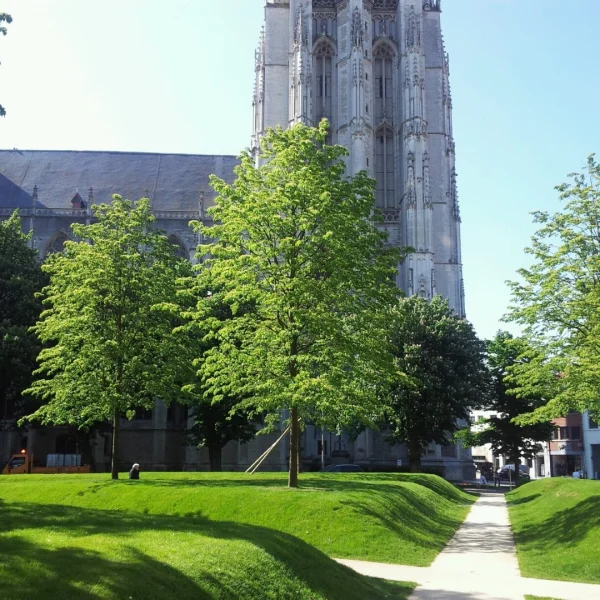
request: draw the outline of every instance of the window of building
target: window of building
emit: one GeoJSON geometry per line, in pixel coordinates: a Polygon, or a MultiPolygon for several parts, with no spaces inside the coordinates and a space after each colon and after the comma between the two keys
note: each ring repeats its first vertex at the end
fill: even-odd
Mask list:
{"type": "Polygon", "coordinates": [[[57,437],[55,443],[55,452],[58,454],[77,454],[77,444],[76,440],[74,436],[69,434],[62,434],[57,437]]]}
{"type": "Polygon", "coordinates": [[[441,451],[442,457],[452,458],[456,458],[457,454],[457,449],[456,444],[452,443],[441,446],[441,451]]]}
{"type": "Polygon", "coordinates": [[[578,426],[575,426],[571,427],[571,439],[575,440],[579,440],[581,437],[581,428],[578,426]]]}
{"type": "Polygon", "coordinates": [[[314,121],[317,122],[326,117],[331,123],[333,112],[332,106],[333,86],[333,68],[334,48],[328,42],[324,42],[317,45],[314,51],[315,75],[315,80],[316,96],[314,121]]]}
{"type": "Polygon", "coordinates": [[[376,45],[373,54],[374,102],[372,107],[374,123],[376,128],[375,141],[375,158],[376,204],[378,208],[393,208],[397,205],[396,192],[396,182],[397,176],[395,154],[393,99],[394,93],[392,72],[395,53],[391,45],[385,43],[376,45]]]}
{"type": "Polygon", "coordinates": [[[151,410],[140,408],[135,409],[135,414],[134,419],[137,420],[151,420],[153,411],[151,410]]]}
{"type": "Polygon", "coordinates": [[[318,439],[317,444],[317,454],[319,455],[323,454],[327,455],[327,440],[322,441],[318,439]]]}

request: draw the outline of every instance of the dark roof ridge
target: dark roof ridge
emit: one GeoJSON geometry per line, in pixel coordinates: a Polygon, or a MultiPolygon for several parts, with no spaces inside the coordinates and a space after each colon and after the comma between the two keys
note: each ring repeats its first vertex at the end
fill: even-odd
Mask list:
{"type": "Polygon", "coordinates": [[[40,152],[63,153],[114,154],[140,155],[161,156],[191,156],[220,157],[237,158],[237,155],[231,154],[200,154],[169,152],[154,152],[136,151],[114,150],[70,150],[48,149],[42,149],[0,148],[0,152],[10,152],[21,153],[40,152]]]}

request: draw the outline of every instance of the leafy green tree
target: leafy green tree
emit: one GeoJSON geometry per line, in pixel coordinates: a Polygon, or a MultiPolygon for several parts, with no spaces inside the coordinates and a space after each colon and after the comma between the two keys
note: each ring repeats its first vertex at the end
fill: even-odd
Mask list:
{"type": "MultiPolygon", "coordinates": [[[[255,437],[260,420],[251,409],[241,407],[242,397],[227,396],[216,401],[210,390],[210,385],[202,371],[197,374],[193,371],[189,374],[191,378],[183,388],[182,402],[191,407],[190,414],[195,421],[188,433],[188,444],[200,447],[207,447],[211,471],[222,471],[222,450],[229,441],[247,442],[255,437]]],[[[200,329],[194,322],[180,328],[180,333],[186,336],[185,346],[190,355],[188,361],[192,363],[201,364],[204,356],[209,350],[214,350],[220,342],[218,331],[226,321],[235,318],[229,305],[224,302],[211,290],[216,289],[214,283],[207,286],[208,278],[204,277],[204,287],[193,277],[181,282],[185,287],[180,292],[179,304],[172,307],[176,312],[183,306],[192,309],[199,299],[209,299],[205,322],[200,329]]],[[[243,306],[238,309],[238,315],[242,315],[252,310],[252,306],[243,306]]]]}
{"type": "Polygon", "coordinates": [[[144,198],[135,203],[114,195],[112,204],[93,207],[96,222],[89,225],[73,224],[71,228],[80,241],[66,243],[64,253],[51,255],[42,267],[51,279],[44,291],[46,308],[34,329],[45,346],[38,357],[40,378],[33,383],[29,392],[47,402],[29,418],[44,423],[72,425],[85,429],[99,422],[113,421],[112,456],[112,479],[118,479],[119,437],[120,417],[132,416],[136,407],[151,408],[156,396],[168,402],[180,392],[179,372],[190,368],[182,360],[181,338],[173,332],[176,323],[170,313],[160,309],[159,305],[172,301],[176,294],[176,278],[189,274],[190,266],[187,261],[177,258],[165,235],[154,229],[149,201],[144,198]]]}
{"type": "Polygon", "coordinates": [[[392,432],[388,439],[389,443],[406,443],[411,471],[420,471],[421,457],[429,443],[447,444],[458,427],[457,420],[468,418],[469,410],[482,404],[489,390],[489,378],[485,363],[485,345],[477,337],[471,324],[456,317],[445,299],[435,296],[430,302],[416,295],[400,301],[393,314],[393,349],[396,365],[396,372],[388,395],[389,415],[392,432]]]}
{"type": "Polygon", "coordinates": [[[225,398],[221,400],[212,402],[205,400],[194,403],[191,413],[194,419],[194,424],[188,432],[188,439],[191,444],[200,447],[207,447],[209,454],[210,471],[222,471],[222,451],[226,444],[232,441],[247,442],[251,440],[257,435],[258,420],[253,417],[251,411],[240,408],[238,399],[225,398]]]}
{"type": "MultiPolygon", "coordinates": [[[[0,24],[5,23],[9,24],[12,23],[12,18],[10,14],[4,13],[0,13],[0,24]]],[[[7,31],[6,26],[0,25],[0,33],[6,37],[7,31]]],[[[6,112],[4,108],[0,104],[0,116],[5,116],[6,112]]]]}
{"type": "Polygon", "coordinates": [[[541,225],[525,252],[532,257],[532,266],[518,271],[522,281],[509,282],[512,292],[512,302],[507,319],[523,325],[525,334],[537,353],[530,361],[516,364],[510,372],[516,383],[515,393],[524,397],[542,395],[548,402],[520,420],[543,421],[565,414],[573,410],[582,412],[589,409],[596,418],[600,417],[600,269],[600,166],[591,155],[588,160],[584,173],[570,175],[571,182],[556,186],[565,207],[553,215],[543,211],[534,213],[534,222],[541,225]]]}
{"type": "Polygon", "coordinates": [[[515,465],[514,481],[518,481],[521,458],[532,458],[539,450],[539,442],[549,441],[554,426],[548,421],[529,424],[518,424],[514,419],[523,414],[532,412],[544,404],[544,400],[540,395],[518,396],[514,394],[514,384],[508,376],[510,370],[519,363],[527,364],[534,352],[524,338],[514,338],[510,333],[500,331],[493,340],[487,341],[487,361],[491,376],[491,392],[482,408],[496,414],[482,420],[459,432],[457,436],[465,445],[474,446],[490,444],[494,452],[508,457],[508,462],[515,465]]]}
{"type": "Polygon", "coordinates": [[[46,279],[41,270],[36,251],[28,246],[29,237],[22,233],[18,212],[16,210],[10,218],[0,223],[0,415],[0,420],[6,423],[8,419],[21,416],[28,405],[28,398],[21,393],[30,386],[32,381],[32,373],[36,367],[36,357],[41,348],[34,333],[29,330],[36,322],[42,310],[41,300],[35,294],[41,291],[46,279]]]}
{"type": "Polygon", "coordinates": [[[196,228],[213,242],[200,247],[205,260],[198,278],[201,285],[206,275],[215,286],[213,299],[200,299],[196,309],[196,322],[215,332],[221,342],[204,355],[199,368],[214,398],[244,396],[243,404],[267,415],[267,426],[287,417],[291,425],[289,487],[297,487],[300,429],[308,419],[333,428],[357,421],[371,423],[380,409],[375,385],[390,367],[384,309],[394,302],[396,291],[393,281],[400,253],[386,245],[386,238],[373,223],[374,183],[363,171],[348,179],[343,158],[348,153],[342,146],[325,146],[328,125],[324,120],[317,129],[299,125],[286,130],[270,130],[262,140],[259,167],[249,151],[242,154],[232,186],[213,176],[212,185],[218,194],[211,212],[215,225],[208,228],[196,223],[196,228]],[[214,324],[205,322],[214,298],[229,304],[235,318],[214,324]],[[239,314],[240,307],[251,302],[254,308],[245,314],[239,314]]]}

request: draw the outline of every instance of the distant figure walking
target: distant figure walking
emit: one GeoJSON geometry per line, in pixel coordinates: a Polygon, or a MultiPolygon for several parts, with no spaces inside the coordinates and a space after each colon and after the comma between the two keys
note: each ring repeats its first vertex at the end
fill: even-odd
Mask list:
{"type": "Polygon", "coordinates": [[[129,479],[132,479],[139,480],[139,472],[140,466],[138,463],[134,463],[129,473],[129,479]]]}

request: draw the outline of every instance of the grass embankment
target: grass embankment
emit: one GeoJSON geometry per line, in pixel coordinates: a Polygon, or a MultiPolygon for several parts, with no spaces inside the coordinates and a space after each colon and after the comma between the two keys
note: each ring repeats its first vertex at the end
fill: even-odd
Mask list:
{"type": "Polygon", "coordinates": [[[522,576],[529,577],[600,584],[600,482],[588,480],[577,480],[561,478],[551,478],[528,483],[507,495],[511,523],[517,548],[517,553],[522,576]]]}
{"type": "Polygon", "coordinates": [[[406,598],[413,586],[369,579],[335,563],[330,556],[423,565],[430,563],[464,518],[471,498],[437,477],[403,475],[302,475],[300,491],[285,488],[285,474],[145,474],[139,482],[111,482],[106,475],[0,477],[0,598],[201,598],[353,599],[406,598]]]}

